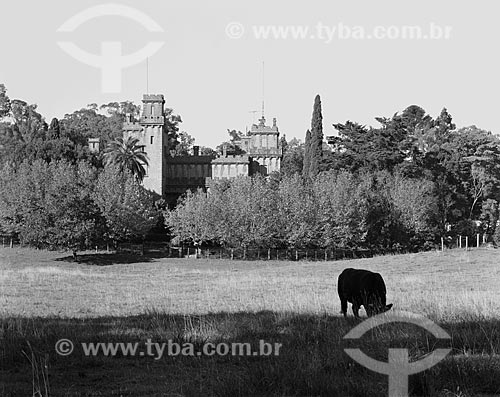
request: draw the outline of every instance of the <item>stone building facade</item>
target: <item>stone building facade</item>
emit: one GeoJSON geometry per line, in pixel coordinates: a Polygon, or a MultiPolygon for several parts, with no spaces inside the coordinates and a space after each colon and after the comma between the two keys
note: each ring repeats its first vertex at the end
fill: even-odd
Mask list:
{"type": "MultiPolygon", "coordinates": [[[[279,140],[279,131],[274,118],[272,127],[265,125],[265,119],[263,115],[258,124],[252,125],[251,130],[236,143],[245,153],[240,155],[228,155],[225,147],[222,154],[218,156],[203,156],[199,154],[199,148],[195,146],[193,150],[193,155],[172,157],[168,145],[168,136],[165,118],[165,100],[162,94],[144,94],[143,99],[142,113],[137,121],[132,115],[127,115],[126,120],[123,125],[123,137],[133,136],[138,139],[148,156],[149,162],[143,182],[145,188],[155,192],[171,203],[188,189],[208,188],[213,180],[234,178],[240,176],[249,176],[259,173],[267,176],[272,172],[280,170],[282,151],[279,140]]],[[[90,145],[96,141],[88,141],[90,145]]]]}

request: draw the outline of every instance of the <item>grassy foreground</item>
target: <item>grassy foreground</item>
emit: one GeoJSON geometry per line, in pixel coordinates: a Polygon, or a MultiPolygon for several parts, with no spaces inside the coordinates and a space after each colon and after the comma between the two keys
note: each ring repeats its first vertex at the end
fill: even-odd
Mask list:
{"type": "Polygon", "coordinates": [[[334,262],[258,262],[173,259],[87,254],[76,264],[64,253],[0,248],[0,396],[26,396],[38,392],[58,396],[195,396],[206,395],[229,396],[265,395],[288,396],[387,396],[387,377],[370,371],[357,364],[343,352],[344,347],[359,347],[373,358],[386,361],[388,348],[404,347],[409,349],[411,360],[416,360],[440,347],[452,347],[452,353],[434,368],[410,377],[410,395],[435,396],[461,396],[500,395],[500,254],[497,250],[449,251],[334,262]],[[342,337],[359,322],[350,317],[347,321],[339,316],[340,305],[336,292],[336,277],[346,267],[365,268],[383,273],[388,289],[388,299],[396,308],[424,315],[436,322],[451,335],[451,341],[436,340],[428,333],[414,326],[398,323],[377,328],[357,341],[346,341],[342,337]],[[149,339],[159,343],[171,340],[177,343],[192,342],[198,349],[205,343],[249,343],[255,348],[260,340],[282,344],[279,356],[164,356],[160,359],[148,356],[86,357],[79,346],[80,342],[145,342],[149,339]],[[71,339],[76,347],[72,355],[58,356],[53,346],[62,338],[71,339]]]}

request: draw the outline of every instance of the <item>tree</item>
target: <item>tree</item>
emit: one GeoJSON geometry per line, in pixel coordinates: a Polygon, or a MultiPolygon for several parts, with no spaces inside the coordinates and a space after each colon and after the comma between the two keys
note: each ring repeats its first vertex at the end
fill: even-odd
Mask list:
{"type": "Polygon", "coordinates": [[[173,149],[174,156],[185,156],[190,154],[192,150],[193,145],[195,141],[195,138],[194,138],[186,132],[182,130],[182,132],[178,134],[178,143],[175,147],[174,151],[173,149]]]}
{"type": "Polygon", "coordinates": [[[286,176],[290,176],[296,174],[302,175],[303,170],[304,166],[304,143],[294,137],[291,141],[284,146],[283,155],[281,163],[281,173],[286,176]]]}
{"type": "Polygon", "coordinates": [[[157,224],[158,219],[160,212],[154,207],[154,197],[152,193],[144,189],[139,183],[134,175],[126,169],[121,169],[117,166],[107,166],[99,176],[93,198],[105,220],[106,227],[104,235],[106,239],[115,242],[137,239],[144,240],[149,231],[157,224]]]}
{"type": "Polygon", "coordinates": [[[7,90],[4,84],[0,84],[0,119],[8,115],[9,115],[11,109],[11,105],[9,97],[7,95],[7,90]]]}
{"type": "Polygon", "coordinates": [[[173,235],[177,237],[180,241],[191,243],[198,246],[211,240],[215,240],[216,236],[214,232],[217,228],[216,214],[220,212],[212,205],[216,203],[213,196],[209,196],[200,189],[195,192],[188,191],[180,200],[175,209],[164,212],[165,224],[170,230],[173,235]]]}
{"type": "Polygon", "coordinates": [[[319,95],[316,95],[313,110],[311,125],[311,136],[309,152],[309,177],[313,178],[319,173],[320,169],[320,164],[322,160],[323,154],[323,134],[321,100],[319,95]]]}
{"type": "Polygon", "coordinates": [[[47,135],[48,139],[59,139],[60,137],[60,128],[59,121],[57,118],[53,118],[50,124],[47,135]]]}
{"type": "Polygon", "coordinates": [[[304,148],[304,152],[303,167],[302,174],[305,179],[309,178],[310,173],[311,159],[311,132],[312,131],[308,130],[306,132],[304,148]]]}
{"type": "Polygon", "coordinates": [[[104,156],[106,164],[111,165],[116,165],[121,172],[129,171],[140,183],[146,174],[146,171],[144,167],[148,165],[148,160],[147,155],[144,151],[137,138],[129,136],[126,138],[118,138],[111,142],[107,148],[106,148],[104,156]]]}
{"type": "Polygon", "coordinates": [[[239,144],[241,139],[244,135],[241,131],[227,129],[228,135],[230,136],[230,140],[222,143],[216,147],[216,151],[220,154],[224,153],[223,152],[223,148],[225,147],[228,154],[239,155],[246,153],[239,144]]]}
{"type": "Polygon", "coordinates": [[[4,183],[0,191],[0,225],[3,230],[18,235],[23,242],[37,247],[50,249],[61,248],[76,250],[88,247],[98,238],[99,230],[99,217],[98,210],[91,198],[95,176],[95,170],[84,162],[74,165],[64,161],[54,161],[49,164],[41,160],[37,160],[32,163],[25,162],[16,170],[11,167],[4,168],[2,178],[4,183]]]}

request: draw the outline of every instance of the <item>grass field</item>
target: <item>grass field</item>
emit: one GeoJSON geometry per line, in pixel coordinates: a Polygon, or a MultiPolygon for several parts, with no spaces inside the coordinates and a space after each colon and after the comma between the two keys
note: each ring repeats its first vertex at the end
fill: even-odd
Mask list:
{"type": "Polygon", "coordinates": [[[452,353],[434,368],[410,377],[410,395],[441,396],[475,396],[500,395],[500,254],[498,250],[447,251],[332,262],[222,261],[199,259],[171,259],[88,253],[75,264],[66,253],[5,248],[0,251],[0,396],[25,396],[40,391],[40,395],[71,396],[195,396],[206,395],[229,396],[265,395],[286,396],[387,396],[387,377],[370,371],[357,364],[344,353],[344,347],[360,347],[373,358],[387,360],[388,347],[407,347],[414,361],[440,347],[452,347],[452,353]],[[339,315],[340,305],[336,291],[336,277],[346,267],[365,268],[383,273],[388,291],[388,300],[395,308],[424,315],[437,323],[451,335],[451,341],[440,341],[414,326],[399,323],[376,328],[354,344],[342,337],[359,322],[351,317],[346,320],[339,315]],[[259,340],[282,344],[279,356],[240,357],[232,356],[163,357],[157,360],[148,356],[86,357],[78,347],[81,342],[144,342],[148,339],[157,342],[191,342],[199,348],[204,342],[247,343],[257,347],[259,340]],[[53,346],[61,338],[71,339],[77,348],[70,356],[58,356],[53,346]]]}

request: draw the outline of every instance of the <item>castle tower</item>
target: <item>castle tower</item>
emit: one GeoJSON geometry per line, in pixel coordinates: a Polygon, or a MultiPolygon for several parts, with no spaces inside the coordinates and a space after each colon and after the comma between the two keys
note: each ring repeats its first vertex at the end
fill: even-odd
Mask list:
{"type": "Polygon", "coordinates": [[[146,176],[144,177],[143,184],[145,188],[153,191],[162,196],[164,195],[165,189],[165,184],[166,154],[168,150],[168,138],[164,114],[164,96],[160,94],[144,94],[142,112],[138,122],[128,115],[123,127],[123,137],[133,136],[139,140],[148,156],[148,166],[146,166],[146,176]]]}
{"type": "Polygon", "coordinates": [[[282,153],[282,149],[279,140],[279,135],[280,135],[275,118],[274,117],[272,126],[266,125],[266,120],[263,115],[259,120],[259,125],[253,124],[248,134],[244,149],[253,159],[257,163],[259,168],[258,172],[262,174],[267,175],[276,171],[280,171],[282,153]]]}

